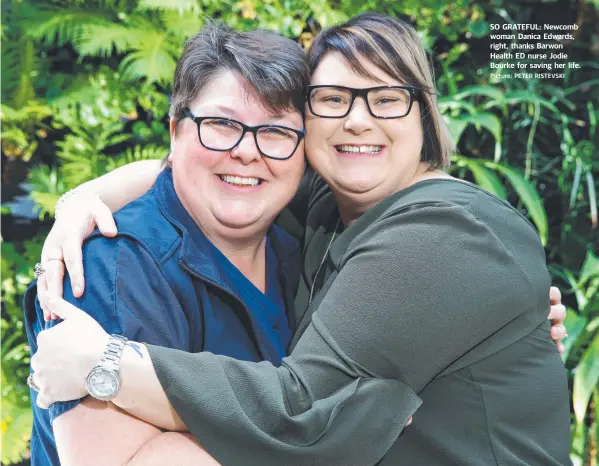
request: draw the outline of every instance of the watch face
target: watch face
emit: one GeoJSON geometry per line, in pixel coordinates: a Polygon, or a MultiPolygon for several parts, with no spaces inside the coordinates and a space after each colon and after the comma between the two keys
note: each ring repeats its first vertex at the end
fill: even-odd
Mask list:
{"type": "Polygon", "coordinates": [[[94,369],[88,376],[87,380],[88,390],[93,397],[102,400],[110,400],[115,396],[119,388],[119,376],[114,372],[100,367],[94,369]]]}

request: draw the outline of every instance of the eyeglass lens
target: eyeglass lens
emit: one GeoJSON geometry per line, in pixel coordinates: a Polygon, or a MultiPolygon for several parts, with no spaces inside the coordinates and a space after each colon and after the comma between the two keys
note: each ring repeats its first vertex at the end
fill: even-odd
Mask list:
{"type": "MultiPolygon", "coordinates": [[[[202,121],[199,129],[201,142],[210,149],[217,150],[229,150],[236,146],[242,138],[244,131],[243,127],[237,123],[229,120],[214,118],[216,119],[207,119],[202,121]]],[[[257,129],[255,140],[260,151],[266,155],[273,158],[287,158],[291,156],[295,150],[297,146],[299,136],[294,132],[281,127],[269,126],[257,129]]]]}
{"type": "MultiPolygon", "coordinates": [[[[371,111],[375,116],[388,118],[391,117],[401,117],[407,115],[410,107],[411,95],[407,89],[395,88],[371,89],[367,95],[367,103],[371,111]]],[[[333,87],[322,87],[312,89],[310,96],[310,102],[313,113],[319,116],[339,117],[344,116],[348,113],[352,104],[352,94],[351,90],[333,87]]]]}

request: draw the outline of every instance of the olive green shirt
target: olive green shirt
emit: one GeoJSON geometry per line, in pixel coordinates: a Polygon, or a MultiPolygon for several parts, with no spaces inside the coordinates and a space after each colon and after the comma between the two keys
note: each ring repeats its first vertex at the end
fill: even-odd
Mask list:
{"type": "Polygon", "coordinates": [[[267,362],[250,363],[208,353],[191,354],[175,350],[148,346],[156,372],[175,410],[206,449],[223,465],[394,465],[569,465],[569,407],[567,383],[563,363],[550,337],[547,316],[550,281],[542,245],[532,225],[509,204],[472,185],[452,180],[425,180],[395,194],[369,210],[345,230],[339,232],[325,255],[339,218],[332,193],[318,176],[312,179],[303,220],[303,272],[297,294],[295,315],[289,320],[297,324],[290,354],[278,368],[267,362]],[[405,424],[413,414],[414,422],[404,430],[405,424]],[[314,284],[313,299],[309,305],[310,291],[314,284]]]}

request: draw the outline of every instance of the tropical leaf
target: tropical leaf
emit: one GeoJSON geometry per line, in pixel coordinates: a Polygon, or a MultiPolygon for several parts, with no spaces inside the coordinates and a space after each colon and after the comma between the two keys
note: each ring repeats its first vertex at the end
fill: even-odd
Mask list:
{"type": "MultiPolygon", "coordinates": [[[[443,97],[438,100],[440,111],[444,114],[449,111],[454,112],[461,110],[465,110],[469,114],[473,114],[477,113],[478,109],[474,105],[467,101],[463,100],[457,100],[452,97],[443,97]]],[[[455,115],[452,117],[456,118],[455,115]]]]}
{"type": "Polygon", "coordinates": [[[457,145],[461,138],[463,133],[467,127],[468,123],[462,119],[457,119],[447,115],[444,115],[444,118],[448,126],[455,143],[457,145]]]}
{"type": "Polygon", "coordinates": [[[461,89],[459,92],[452,96],[452,99],[459,100],[472,96],[476,97],[481,96],[490,98],[496,101],[501,101],[504,97],[505,93],[500,89],[496,87],[485,86],[477,85],[467,86],[461,89]]]}
{"type": "Polygon", "coordinates": [[[120,68],[124,79],[131,81],[142,79],[152,82],[164,84],[169,84],[172,80],[176,65],[176,61],[171,52],[167,42],[167,36],[163,33],[156,33],[151,34],[152,38],[148,37],[142,48],[128,54],[121,63],[120,68]]]}
{"type": "Polygon", "coordinates": [[[39,58],[35,52],[33,41],[27,37],[20,37],[16,42],[10,43],[3,42],[2,47],[2,84],[3,102],[11,104],[15,108],[19,108],[27,104],[35,98],[34,82],[32,78],[36,73],[40,67],[40,62],[39,58]]]}
{"type": "Polygon", "coordinates": [[[466,166],[471,172],[477,185],[503,200],[507,200],[507,192],[500,179],[494,171],[484,166],[483,162],[473,159],[469,159],[465,157],[455,156],[454,160],[456,160],[458,166],[466,166]]]}
{"type": "Polygon", "coordinates": [[[513,105],[521,103],[529,103],[538,104],[558,114],[560,113],[559,109],[550,101],[540,96],[536,93],[525,90],[520,90],[516,91],[512,91],[507,93],[498,100],[489,102],[483,105],[483,108],[488,109],[501,104],[506,103],[510,105],[513,105]]]}
{"type": "Polygon", "coordinates": [[[599,353],[599,333],[596,334],[594,338],[586,350],[577,366],[574,376],[573,391],[573,404],[576,421],[580,424],[584,421],[587,408],[592,392],[597,386],[599,382],[599,353]]]}
{"type": "Polygon", "coordinates": [[[543,205],[543,201],[534,186],[516,169],[489,161],[485,161],[485,166],[499,172],[506,177],[518,195],[519,198],[527,210],[529,215],[536,226],[543,245],[546,244],[548,236],[548,226],[547,215],[543,205]]]}
{"type": "Polygon", "coordinates": [[[185,40],[198,33],[204,25],[206,21],[203,15],[189,12],[182,12],[174,10],[164,10],[159,11],[162,23],[166,25],[176,25],[176,28],[169,29],[169,33],[178,38],[179,42],[179,48],[173,56],[178,56],[181,54],[185,40]]]}
{"type": "Polygon", "coordinates": [[[47,105],[39,103],[31,99],[26,106],[16,109],[4,104],[0,106],[0,118],[4,122],[10,121],[16,123],[22,123],[31,120],[32,117],[39,120],[52,114],[51,108],[47,105]]]}
{"type": "Polygon", "coordinates": [[[468,125],[473,125],[479,130],[483,128],[487,129],[492,135],[495,141],[495,146],[494,161],[498,162],[501,156],[502,130],[501,120],[495,115],[491,113],[475,111],[471,114],[463,114],[457,117],[446,117],[449,126],[455,141],[457,144],[462,136],[465,129],[468,125]]]}
{"type": "Polygon", "coordinates": [[[98,11],[88,8],[81,9],[73,7],[65,8],[50,8],[46,7],[32,12],[27,19],[27,28],[26,35],[34,39],[43,41],[48,44],[56,43],[56,45],[61,46],[71,42],[77,41],[90,25],[98,26],[103,25],[110,28],[111,22],[106,12],[98,11]]]}
{"type": "Polygon", "coordinates": [[[182,12],[187,11],[194,10],[198,10],[199,8],[197,0],[139,0],[138,5],[138,9],[175,10],[182,12]]]}
{"type": "Polygon", "coordinates": [[[586,178],[589,198],[589,208],[591,216],[591,221],[593,228],[596,228],[598,223],[597,193],[596,191],[594,177],[591,171],[587,170],[586,174],[586,178]]]}
{"type": "Polygon", "coordinates": [[[127,150],[124,154],[118,156],[110,159],[108,163],[108,169],[112,170],[124,165],[134,162],[144,160],[149,160],[162,159],[168,154],[168,148],[154,145],[147,145],[145,146],[136,146],[127,150]]]}
{"type": "Polygon", "coordinates": [[[579,277],[579,282],[582,286],[590,279],[595,277],[599,277],[599,258],[590,250],[588,250],[584,263],[583,263],[579,277]]]}
{"type": "Polygon", "coordinates": [[[564,321],[564,324],[568,332],[568,338],[564,339],[563,343],[565,351],[562,355],[562,360],[567,361],[571,351],[580,336],[584,334],[587,323],[587,319],[581,316],[571,308],[567,308],[566,317],[564,321]]]}
{"type": "Polygon", "coordinates": [[[139,31],[133,30],[122,24],[112,24],[95,24],[87,25],[72,41],[76,49],[81,56],[93,56],[108,57],[114,53],[122,54],[134,45],[139,45],[139,31]]]}
{"type": "Polygon", "coordinates": [[[2,464],[8,465],[21,462],[23,453],[27,449],[31,433],[33,421],[33,414],[31,408],[28,404],[24,406],[15,405],[8,399],[4,398],[2,402],[1,439],[2,449],[1,458],[2,464]]]}

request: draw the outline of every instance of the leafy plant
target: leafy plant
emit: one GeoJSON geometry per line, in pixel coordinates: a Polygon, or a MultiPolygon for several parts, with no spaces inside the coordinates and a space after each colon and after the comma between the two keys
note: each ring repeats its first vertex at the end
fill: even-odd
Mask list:
{"type": "MultiPolygon", "coordinates": [[[[242,31],[258,27],[280,32],[308,47],[320,30],[366,10],[401,16],[413,22],[429,51],[437,76],[438,101],[460,150],[453,160],[453,173],[474,182],[520,209],[534,223],[545,245],[552,272],[562,288],[568,306],[566,364],[573,391],[572,458],[577,465],[596,465],[598,396],[597,383],[597,290],[596,261],[599,233],[597,213],[596,178],[599,168],[597,133],[599,80],[591,74],[597,70],[598,0],[571,3],[545,2],[541,22],[559,22],[573,13],[581,29],[570,55],[583,66],[560,81],[491,78],[487,32],[491,22],[532,23],[539,8],[525,1],[415,0],[106,0],[8,0],[3,4],[2,45],[2,103],[0,109],[4,184],[27,191],[42,221],[47,223],[59,196],[76,185],[129,162],[164,157],[169,147],[168,112],[172,75],[185,40],[214,18],[242,31]]],[[[38,259],[44,234],[2,245],[2,463],[16,462],[25,454],[31,422],[25,379],[28,373],[28,354],[21,313],[21,297],[32,277],[31,267],[38,259]]],[[[3,220],[14,220],[6,204],[2,208],[3,220]]],[[[41,222],[44,233],[49,225],[41,222]]]]}
{"type": "Polygon", "coordinates": [[[46,235],[40,234],[32,240],[25,242],[22,249],[18,249],[12,244],[2,242],[1,270],[2,274],[1,288],[2,292],[2,314],[0,324],[3,337],[1,347],[2,412],[0,426],[2,450],[0,459],[3,464],[12,464],[20,461],[28,446],[32,423],[32,414],[29,402],[29,389],[25,383],[29,372],[29,349],[23,321],[22,301],[24,292],[33,278],[32,265],[40,259],[42,239],[46,235]]]}
{"type": "Polygon", "coordinates": [[[573,434],[572,449],[573,463],[582,465],[589,454],[590,446],[594,443],[596,449],[596,442],[599,437],[599,425],[595,415],[593,421],[589,423],[589,410],[596,409],[599,403],[599,323],[599,260],[590,249],[577,277],[571,271],[559,266],[552,266],[552,272],[570,286],[569,292],[576,299],[577,309],[569,308],[566,323],[570,335],[565,341],[565,349],[564,358],[572,380],[572,399],[575,423],[573,434]]]}

